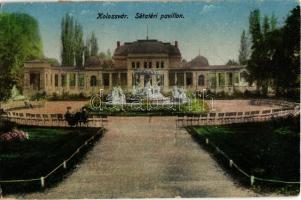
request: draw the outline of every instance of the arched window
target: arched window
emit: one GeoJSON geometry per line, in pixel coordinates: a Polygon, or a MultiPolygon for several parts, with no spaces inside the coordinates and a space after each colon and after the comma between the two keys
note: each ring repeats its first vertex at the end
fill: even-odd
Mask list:
{"type": "Polygon", "coordinates": [[[198,80],[198,85],[200,86],[204,86],[205,81],[204,76],[205,75],[199,75],[198,80]]]}
{"type": "Polygon", "coordinates": [[[240,73],[240,81],[242,82],[246,82],[247,81],[248,73],[245,71],[244,71],[240,73]]]}
{"type": "Polygon", "coordinates": [[[97,85],[97,81],[96,76],[92,75],[94,76],[91,76],[90,81],[90,86],[92,87],[97,85]]]}

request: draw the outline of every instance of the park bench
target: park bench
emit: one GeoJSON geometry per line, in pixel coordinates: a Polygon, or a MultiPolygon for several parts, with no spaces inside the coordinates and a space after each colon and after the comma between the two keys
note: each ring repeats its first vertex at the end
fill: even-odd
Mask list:
{"type": "Polygon", "coordinates": [[[43,122],[45,126],[47,121],[48,122],[49,122],[49,118],[48,114],[42,114],[43,122]]]}
{"type": "Polygon", "coordinates": [[[35,121],[36,121],[38,125],[42,125],[43,120],[41,116],[41,114],[37,114],[35,115],[36,119],[35,121]]]}
{"type": "Polygon", "coordinates": [[[58,122],[58,119],[57,114],[50,114],[51,122],[53,126],[54,122],[58,122]]]}

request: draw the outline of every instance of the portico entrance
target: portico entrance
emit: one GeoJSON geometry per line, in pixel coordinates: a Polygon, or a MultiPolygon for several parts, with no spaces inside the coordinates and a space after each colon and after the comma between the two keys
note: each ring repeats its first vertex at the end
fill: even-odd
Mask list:
{"type": "Polygon", "coordinates": [[[155,70],[135,70],[133,73],[133,83],[132,81],[133,86],[138,86],[145,87],[148,82],[152,85],[157,85],[163,87],[164,83],[164,75],[161,71],[155,70]]]}

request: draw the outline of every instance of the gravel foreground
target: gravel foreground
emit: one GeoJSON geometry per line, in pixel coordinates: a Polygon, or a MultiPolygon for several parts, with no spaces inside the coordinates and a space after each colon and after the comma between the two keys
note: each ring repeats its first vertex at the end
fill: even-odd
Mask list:
{"type": "Polygon", "coordinates": [[[259,195],[248,189],[241,186],[221,169],[215,161],[210,157],[208,153],[199,146],[184,129],[176,129],[174,117],[109,117],[108,130],[104,136],[94,147],[72,173],[56,186],[45,191],[15,196],[8,196],[8,198],[45,199],[60,198],[163,198],[186,197],[253,197],[259,195]]]}

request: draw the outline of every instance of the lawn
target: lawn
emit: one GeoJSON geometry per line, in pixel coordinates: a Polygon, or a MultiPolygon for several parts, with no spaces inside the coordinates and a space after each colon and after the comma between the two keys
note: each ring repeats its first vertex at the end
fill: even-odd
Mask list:
{"type": "Polygon", "coordinates": [[[162,104],[158,103],[158,106],[156,103],[152,104],[143,103],[139,104],[135,104],[115,105],[108,105],[98,106],[100,105],[94,102],[94,106],[91,106],[91,104],[85,106],[88,112],[92,114],[101,114],[121,116],[171,116],[176,115],[179,113],[200,113],[207,112],[209,109],[208,105],[204,101],[204,103],[199,99],[192,99],[190,103],[174,104],[166,104],[162,103],[162,104]]]}
{"type": "MultiPolygon", "coordinates": [[[[267,122],[263,122],[242,124],[236,124],[216,126],[207,126],[197,127],[197,138],[208,139],[222,150],[240,167],[249,174],[262,178],[289,181],[300,181],[300,127],[299,123],[300,117],[288,117],[267,122]]],[[[218,155],[214,149],[210,149],[214,152],[217,157],[218,155]]]]}
{"type": "MultiPolygon", "coordinates": [[[[97,129],[85,128],[86,129],[78,128],[41,128],[19,127],[22,130],[29,133],[29,139],[24,141],[17,141],[6,143],[0,143],[0,180],[25,179],[38,178],[47,174],[72,154],[81,145],[89,138],[97,132],[97,129]]],[[[17,184],[3,184],[2,188],[4,192],[15,192],[35,190],[40,187],[38,183],[26,183],[28,184],[19,183],[17,184]]],[[[67,170],[63,174],[60,170],[58,177],[50,177],[46,184],[47,186],[49,182],[56,182],[61,179],[61,177],[67,170]]],[[[69,170],[76,162],[76,158],[68,163],[69,170]]]]}

